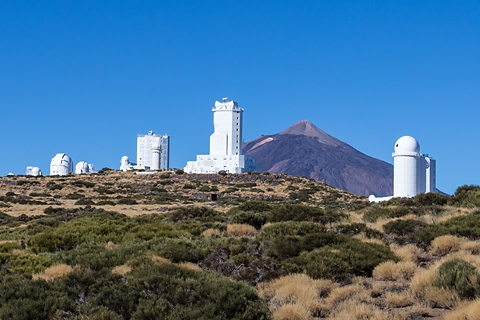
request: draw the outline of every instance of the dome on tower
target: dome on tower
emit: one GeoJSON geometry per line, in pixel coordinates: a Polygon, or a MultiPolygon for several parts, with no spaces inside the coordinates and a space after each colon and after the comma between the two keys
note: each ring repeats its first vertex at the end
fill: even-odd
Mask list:
{"type": "Polygon", "coordinates": [[[394,147],[395,153],[419,153],[420,149],[420,145],[416,139],[410,136],[401,136],[396,142],[394,147]]]}

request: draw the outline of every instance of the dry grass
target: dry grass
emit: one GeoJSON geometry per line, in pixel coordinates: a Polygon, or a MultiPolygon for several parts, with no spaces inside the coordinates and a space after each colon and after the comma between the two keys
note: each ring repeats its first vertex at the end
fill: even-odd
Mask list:
{"type": "Polygon", "coordinates": [[[348,300],[339,304],[332,313],[328,319],[338,319],[359,320],[363,319],[376,320],[383,320],[392,319],[387,312],[381,310],[377,307],[373,305],[364,303],[359,303],[354,300],[348,300]]]}
{"type": "Polygon", "coordinates": [[[33,280],[44,279],[45,281],[52,282],[61,278],[67,275],[74,270],[73,269],[72,267],[65,264],[59,264],[50,267],[46,269],[43,273],[35,274],[31,275],[33,280]]]}
{"type": "Polygon", "coordinates": [[[158,256],[153,256],[152,258],[152,262],[154,265],[171,264],[172,262],[168,259],[158,256]]]}
{"type": "Polygon", "coordinates": [[[189,262],[181,262],[183,263],[178,263],[177,265],[183,268],[191,270],[200,270],[201,268],[196,264],[189,262]]]}
{"type": "Polygon", "coordinates": [[[460,250],[462,245],[465,241],[464,239],[451,235],[445,235],[436,238],[432,241],[429,250],[430,253],[439,256],[444,256],[450,253],[455,252],[460,250]]]}
{"type": "Polygon", "coordinates": [[[431,287],[435,280],[438,274],[437,268],[433,267],[429,269],[420,270],[416,272],[411,281],[410,286],[412,293],[416,296],[420,298],[425,297],[427,289],[431,287]]]}
{"type": "Polygon", "coordinates": [[[373,243],[383,245],[385,245],[385,243],[381,240],[373,238],[368,238],[363,232],[357,235],[354,235],[353,238],[357,239],[365,243],[373,243]]]}
{"type": "Polygon", "coordinates": [[[374,279],[383,281],[388,280],[392,281],[395,280],[407,280],[411,279],[414,275],[417,268],[416,263],[408,261],[403,261],[396,263],[392,261],[387,261],[382,263],[375,267],[372,274],[374,279]]]}
{"type": "Polygon", "coordinates": [[[432,286],[428,286],[425,291],[425,297],[424,295],[425,300],[430,301],[434,303],[436,307],[445,308],[452,308],[458,305],[461,301],[458,295],[455,291],[447,289],[440,289],[432,286]]]}
{"type": "Polygon", "coordinates": [[[471,302],[470,302],[459,307],[459,308],[448,314],[444,317],[444,320],[480,320],[480,299],[478,299],[471,302]]]}
{"type": "Polygon", "coordinates": [[[480,254],[480,241],[466,241],[461,244],[461,250],[468,252],[473,255],[477,255],[480,254]]]}
{"type": "Polygon", "coordinates": [[[256,229],[252,226],[247,224],[228,224],[226,228],[226,235],[230,237],[238,237],[253,236],[257,233],[256,229]]]}
{"type": "Polygon", "coordinates": [[[106,249],[111,250],[117,247],[117,245],[111,241],[108,241],[108,242],[105,247],[106,249]]]}
{"type": "Polygon", "coordinates": [[[394,308],[402,308],[404,307],[413,305],[414,302],[409,292],[398,293],[392,292],[387,292],[385,296],[386,302],[389,307],[394,308]]]}
{"type": "Polygon", "coordinates": [[[404,246],[391,245],[390,248],[397,257],[403,261],[408,262],[412,262],[416,263],[420,258],[424,257],[425,253],[422,249],[419,248],[412,244],[408,244],[404,246]]]}
{"type": "Polygon", "coordinates": [[[330,309],[332,309],[338,304],[356,295],[358,295],[367,290],[366,289],[366,288],[358,284],[355,284],[351,285],[334,288],[329,295],[325,300],[326,305],[330,307],[330,309]]]}
{"type": "Polygon", "coordinates": [[[205,237],[220,236],[221,236],[221,234],[220,230],[211,228],[202,232],[201,236],[205,237]]]}
{"type": "Polygon", "coordinates": [[[280,307],[274,312],[273,313],[273,319],[276,320],[310,320],[311,318],[310,312],[304,306],[297,304],[285,304],[280,307]]]}
{"type": "Polygon", "coordinates": [[[129,266],[125,265],[120,265],[122,266],[118,266],[112,269],[112,272],[113,274],[124,275],[127,273],[128,273],[133,269],[129,266]]]}
{"type": "MultiPolygon", "coordinates": [[[[334,288],[339,285],[329,280],[314,280],[304,274],[293,274],[259,284],[257,288],[260,297],[267,301],[272,312],[275,312],[285,305],[298,305],[302,307],[301,309],[308,310],[310,314],[317,312],[321,309],[320,301],[320,297],[325,296],[334,288]]],[[[287,306],[285,310],[290,310],[287,306]]],[[[299,308],[293,308],[296,310],[299,308]]]]}

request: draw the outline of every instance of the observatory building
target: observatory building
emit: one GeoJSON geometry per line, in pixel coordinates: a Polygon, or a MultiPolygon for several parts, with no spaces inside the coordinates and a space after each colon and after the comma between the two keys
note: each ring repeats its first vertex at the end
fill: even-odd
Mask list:
{"type": "Polygon", "coordinates": [[[169,168],[169,147],[170,137],[167,135],[156,135],[153,131],[149,131],[147,135],[138,134],[137,139],[137,163],[135,169],[165,170],[169,168]]]}
{"type": "Polygon", "coordinates": [[[420,154],[420,146],[416,139],[410,136],[402,136],[395,142],[394,151],[392,155],[394,159],[394,195],[390,197],[376,198],[373,194],[369,198],[370,202],[379,202],[388,200],[394,197],[412,197],[421,193],[436,192],[436,160],[425,154],[420,154]]]}
{"type": "Polygon", "coordinates": [[[215,173],[223,170],[230,173],[241,173],[249,171],[258,171],[257,167],[253,158],[242,154],[242,115],[244,110],[238,107],[237,103],[233,101],[229,101],[225,98],[223,102],[216,101],[215,106],[212,110],[214,114],[214,132],[210,137],[210,155],[197,155],[197,161],[189,161],[183,171],[189,173],[215,173]]]}
{"type": "Polygon", "coordinates": [[[50,165],[50,175],[67,175],[73,172],[73,162],[72,160],[67,154],[63,153],[57,153],[54,158],[52,158],[50,165]]]}
{"type": "Polygon", "coordinates": [[[26,169],[26,175],[29,176],[42,176],[42,173],[39,167],[27,166],[26,169]]]}
{"type": "Polygon", "coordinates": [[[94,164],[88,164],[88,163],[84,161],[81,161],[76,165],[75,170],[75,174],[89,174],[94,172],[93,165],[94,164]]]}

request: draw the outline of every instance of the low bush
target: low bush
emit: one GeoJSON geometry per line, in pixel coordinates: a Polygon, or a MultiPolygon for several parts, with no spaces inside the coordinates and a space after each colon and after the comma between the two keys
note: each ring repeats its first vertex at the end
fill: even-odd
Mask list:
{"type": "Polygon", "coordinates": [[[437,288],[451,289],[455,290],[462,299],[474,299],[480,296],[480,275],[477,268],[463,260],[459,259],[454,259],[443,263],[439,268],[437,278],[434,284],[437,288]]]}

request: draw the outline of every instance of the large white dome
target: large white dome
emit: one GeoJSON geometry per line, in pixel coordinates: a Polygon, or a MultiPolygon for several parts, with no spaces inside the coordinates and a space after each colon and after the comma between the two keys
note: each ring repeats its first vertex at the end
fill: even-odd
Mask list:
{"type": "Polygon", "coordinates": [[[395,153],[419,153],[420,149],[420,145],[416,139],[410,136],[401,136],[396,142],[394,147],[395,153]]]}

